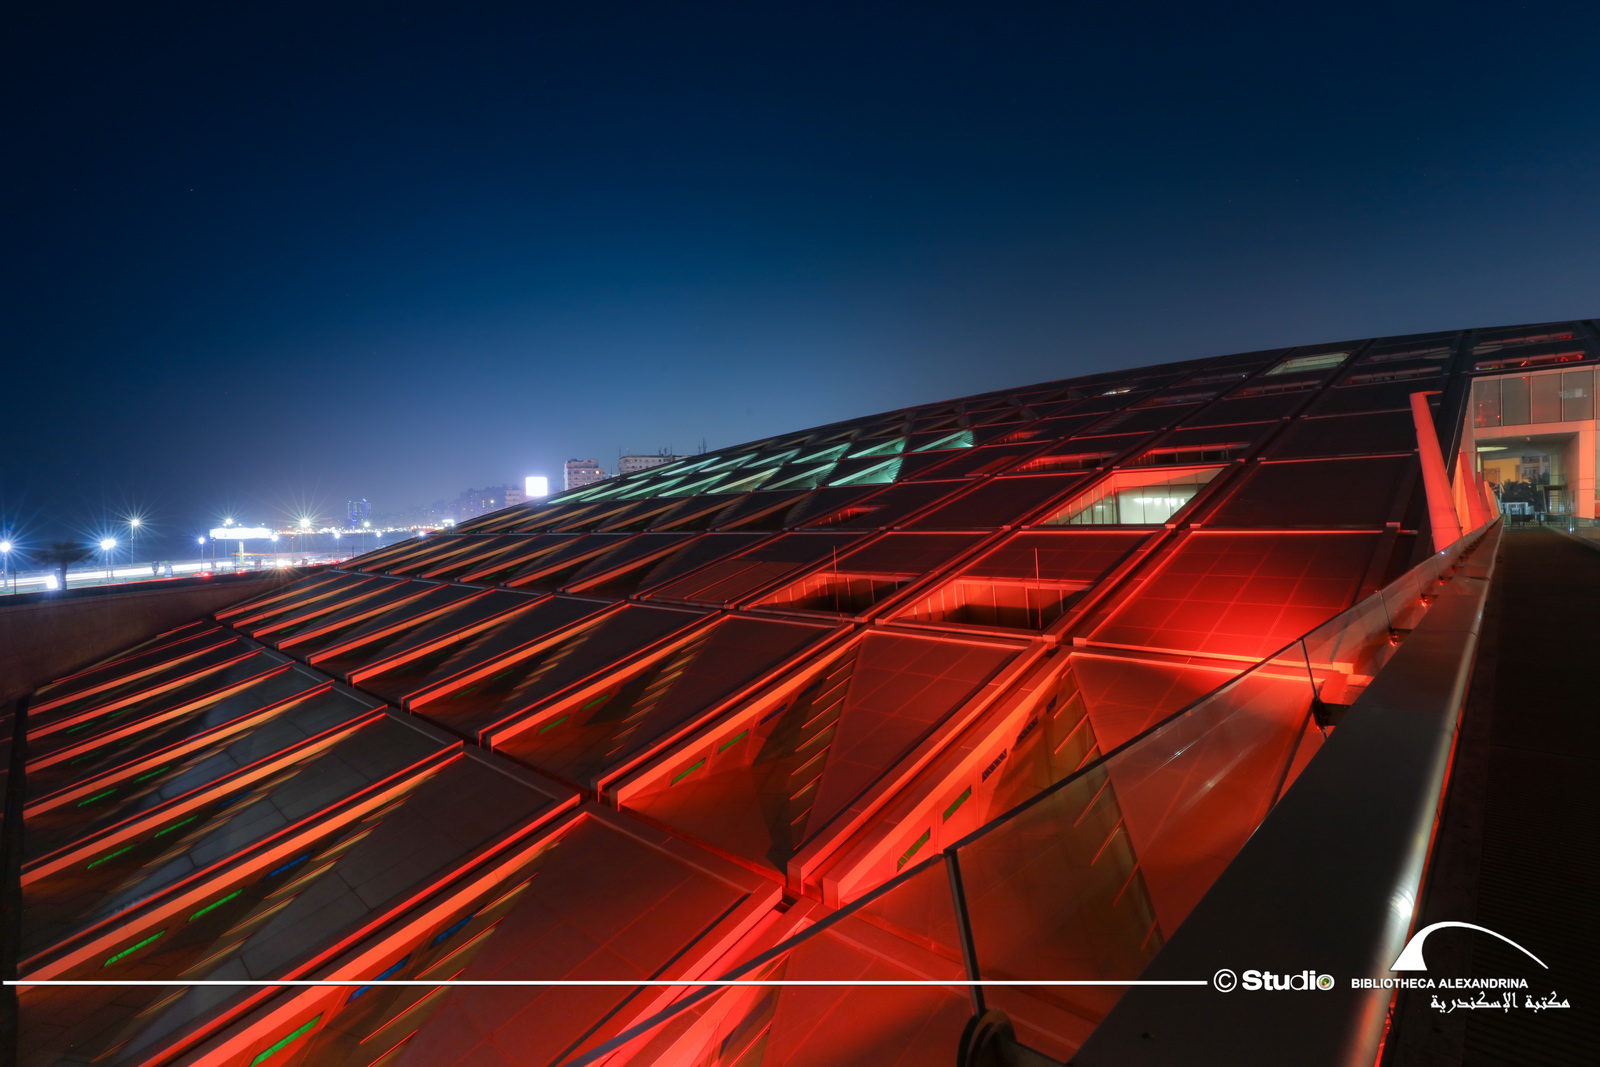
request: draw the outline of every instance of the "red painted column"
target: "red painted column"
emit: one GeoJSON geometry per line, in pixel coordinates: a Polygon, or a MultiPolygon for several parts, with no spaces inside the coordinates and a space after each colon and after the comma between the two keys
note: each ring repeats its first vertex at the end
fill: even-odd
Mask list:
{"type": "Polygon", "coordinates": [[[1483,496],[1488,514],[1491,520],[1499,517],[1499,506],[1498,499],[1494,494],[1493,489],[1481,472],[1476,476],[1478,486],[1483,496]]]}
{"type": "Polygon", "coordinates": [[[1410,394],[1410,399],[1429,510],[1435,552],[1443,549],[1461,538],[1462,532],[1454,504],[1451,487],[1427,399],[1433,392],[1422,391],[1410,394]]]}
{"type": "Polygon", "coordinates": [[[1457,485],[1466,508],[1468,521],[1472,530],[1481,529],[1491,518],[1484,508],[1483,498],[1477,475],[1473,468],[1474,462],[1467,452],[1459,452],[1457,458],[1457,485]]]}

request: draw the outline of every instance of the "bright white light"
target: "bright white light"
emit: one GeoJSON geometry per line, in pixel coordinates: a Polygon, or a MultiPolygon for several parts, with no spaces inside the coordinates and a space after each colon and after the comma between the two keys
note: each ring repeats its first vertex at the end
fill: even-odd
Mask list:
{"type": "Polygon", "coordinates": [[[278,535],[274,532],[269,539],[274,543],[278,541],[278,535]]]}
{"type": "Polygon", "coordinates": [[[9,553],[13,547],[13,543],[8,540],[0,541],[0,553],[9,553]]]}
{"type": "Polygon", "coordinates": [[[370,528],[371,526],[370,521],[363,521],[362,524],[364,528],[370,528]]]}
{"type": "Polygon", "coordinates": [[[529,499],[543,498],[549,495],[549,479],[544,476],[527,476],[525,480],[525,496],[529,499]]]}
{"type": "Polygon", "coordinates": [[[59,582],[55,575],[52,574],[45,577],[45,587],[49,590],[54,590],[59,588],[59,582]]]}
{"type": "Polygon", "coordinates": [[[117,546],[117,541],[113,538],[104,538],[99,543],[100,548],[104,551],[109,551],[117,546]]]}
{"type": "Polygon", "coordinates": [[[333,534],[334,539],[337,540],[341,538],[341,533],[338,531],[334,531],[333,534]]]}
{"type": "Polygon", "coordinates": [[[207,538],[202,536],[197,538],[197,543],[200,545],[205,545],[207,538]]]}
{"type": "Polygon", "coordinates": [[[136,529],[140,528],[142,524],[142,520],[137,517],[129,518],[129,524],[131,528],[136,529]]]}
{"type": "Polygon", "coordinates": [[[234,522],[234,519],[230,517],[226,517],[224,525],[227,526],[232,526],[234,522]]]}
{"type": "Polygon", "coordinates": [[[302,517],[299,521],[299,527],[303,530],[309,530],[312,525],[312,520],[308,517],[302,517]]]}

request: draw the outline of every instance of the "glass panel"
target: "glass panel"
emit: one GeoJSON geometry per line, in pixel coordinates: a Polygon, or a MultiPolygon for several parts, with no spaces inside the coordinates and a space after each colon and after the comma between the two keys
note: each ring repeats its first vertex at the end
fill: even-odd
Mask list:
{"type": "Polygon", "coordinates": [[[226,621],[241,617],[252,617],[268,607],[283,602],[297,601],[310,595],[313,590],[334,590],[355,581],[362,580],[339,572],[327,571],[295,581],[275,592],[251,599],[215,613],[216,618],[226,621]]]}
{"type": "Polygon", "coordinates": [[[538,603],[538,599],[502,591],[480,593],[438,614],[424,614],[397,628],[383,627],[372,633],[353,632],[348,640],[323,653],[314,653],[308,658],[321,670],[340,678],[346,678],[355,672],[458,633],[488,625],[500,615],[519,610],[529,610],[538,603]]]}
{"type": "MultiPolygon", "coordinates": [[[[457,977],[466,982],[532,979],[554,980],[551,986],[532,988],[387,988],[378,986],[300,991],[277,1013],[281,1020],[258,1023],[241,1064],[320,1012],[322,1020],[294,1064],[391,1064],[385,1050],[403,1049],[404,1063],[453,1063],[459,1058],[462,1018],[472,1018],[474,1031],[502,1049],[514,1049],[516,1064],[571,1065],[576,1052],[593,1047],[672,1001],[682,990],[560,985],[559,979],[639,980],[696,974],[777,898],[777,890],[706,856],[661,845],[658,836],[627,833],[600,819],[581,818],[526,846],[499,870],[368,938],[350,954],[357,960],[343,971],[407,981],[457,977]]],[[[695,1021],[704,1014],[691,1008],[682,1018],[695,1021]]]]}
{"type": "MultiPolygon", "coordinates": [[[[732,618],[699,633],[640,668],[619,671],[605,679],[604,687],[589,687],[533,715],[500,725],[489,739],[494,749],[568,781],[588,785],[655,743],[660,738],[710,714],[735,693],[792,660],[833,630],[817,624],[732,618]]],[[[524,693],[520,702],[530,705],[560,685],[543,684],[543,693],[524,693]]]]}
{"type": "Polygon", "coordinates": [[[371,586],[359,590],[359,595],[335,598],[324,602],[304,613],[291,616],[271,626],[248,628],[241,626],[257,640],[275,646],[291,643],[296,636],[320,633],[326,628],[358,622],[386,609],[403,605],[436,586],[426,583],[379,577],[371,586]]]}
{"type": "Polygon", "coordinates": [[[560,589],[592,595],[603,595],[621,598],[631,595],[642,580],[659,566],[665,565],[683,549],[698,542],[692,533],[645,533],[610,550],[581,562],[536,576],[517,580],[517,588],[532,590],[551,590],[560,589]]]}
{"type": "MultiPolygon", "coordinates": [[[[288,838],[273,838],[238,859],[210,882],[204,895],[188,890],[165,897],[105,940],[104,952],[66,969],[62,977],[116,979],[278,975],[360,929],[529,820],[548,810],[555,801],[506,775],[490,773],[463,755],[442,766],[386,787],[356,804],[328,815],[288,838]]],[[[169,1035],[211,1012],[238,992],[202,987],[181,990],[100,986],[24,993],[20,998],[32,1046],[24,1052],[36,1062],[59,1062],[69,1042],[73,1056],[93,1061],[119,1046],[118,1055],[140,1062],[169,1035]]]]}
{"type": "Polygon", "coordinates": [[[68,763],[55,769],[52,783],[39,783],[41,794],[55,794],[29,805],[27,845],[30,861],[157,808],[192,791],[205,788],[253,764],[294,748],[320,733],[372,711],[371,703],[329,690],[323,690],[259,715],[246,715],[197,737],[179,736],[175,742],[142,758],[137,750],[120,746],[104,764],[68,763]],[[107,802],[80,806],[76,802],[115,786],[118,790],[107,802]]]}
{"type": "Polygon", "coordinates": [[[1128,525],[1165,523],[1190,503],[1202,487],[1214,479],[1223,468],[1213,467],[1178,471],[1158,469],[1120,471],[1098,483],[1088,495],[1075,500],[1065,509],[1045,520],[1044,525],[1128,525]]]}
{"type": "Polygon", "coordinates": [[[321,606],[329,610],[348,602],[346,598],[379,588],[378,583],[389,585],[382,579],[368,575],[340,574],[330,583],[309,589],[303,596],[277,601],[262,609],[239,615],[228,620],[230,625],[248,634],[266,628],[278,622],[321,606]]]}
{"type": "Polygon", "coordinates": [[[1411,394],[1420,390],[1437,389],[1439,382],[1400,380],[1330,389],[1321,394],[1309,412],[1314,415],[1336,415],[1386,411],[1409,411],[1411,394]]]}
{"type": "MultiPolygon", "coordinates": [[[[563,635],[550,644],[539,643],[539,630],[519,624],[503,639],[534,648],[502,657],[482,655],[489,647],[463,649],[435,671],[436,678],[462,674],[460,681],[410,700],[409,709],[468,737],[489,726],[500,724],[561,691],[707,617],[700,612],[625,604],[620,610],[563,635]]],[[[519,618],[525,624],[541,613],[537,610],[519,618]]]]}
{"type": "Polygon", "coordinates": [[[30,709],[29,722],[31,732],[98,707],[116,706],[141,696],[150,696],[181,685],[195,677],[251,655],[256,649],[250,643],[218,628],[201,637],[172,647],[170,656],[159,660],[160,652],[121,664],[115,669],[126,673],[96,672],[82,680],[88,683],[30,709]]]}
{"type": "Polygon", "coordinates": [[[1594,390],[1594,374],[1592,368],[1579,371],[1566,372],[1562,374],[1562,421],[1573,421],[1588,420],[1595,417],[1593,400],[1594,390]]]}
{"type": "Polygon", "coordinates": [[[742,555],[708,564],[688,576],[659,584],[650,595],[668,599],[693,600],[714,603],[731,603],[808,565],[836,557],[861,538],[861,534],[807,533],[791,534],[764,540],[742,555]]]}
{"type": "Polygon", "coordinates": [[[1529,385],[1527,376],[1514,376],[1501,379],[1503,425],[1522,425],[1530,423],[1529,385]]]}
{"type": "MultiPolygon", "coordinates": [[[[30,878],[25,888],[26,923],[24,952],[32,953],[134,904],[218,861],[236,854],[333,803],[339,802],[441,750],[444,744],[392,719],[379,717],[331,745],[306,748],[277,765],[166,818],[147,819],[135,833],[119,835],[110,844],[89,845],[42,877],[30,878]]],[[[225,754],[204,751],[173,767],[192,786],[202,765],[239,769],[225,754]]],[[[347,710],[368,711],[333,693],[314,696],[306,704],[344,703],[347,710]]],[[[237,739],[226,753],[249,751],[248,739],[237,739]]],[[[118,806],[126,818],[131,795],[118,806]]]]}
{"type": "Polygon", "coordinates": [[[164,634],[142,647],[38,689],[31,704],[30,715],[37,715],[59,705],[134,684],[141,678],[151,676],[185,657],[237,639],[228,631],[208,622],[164,634]]]}
{"type": "Polygon", "coordinates": [[[967,487],[971,483],[942,481],[911,483],[884,490],[862,500],[860,504],[829,516],[817,524],[833,528],[854,529],[880,529],[897,524],[908,515],[916,512],[967,487]]]}
{"type": "MultiPolygon", "coordinates": [[[[424,577],[437,580],[452,580],[471,570],[482,569],[495,560],[504,558],[506,554],[526,545],[531,538],[525,536],[499,536],[474,538],[477,543],[473,548],[447,561],[436,561],[432,566],[405,567],[405,573],[418,573],[424,577]]],[[[398,569],[391,573],[400,573],[398,569]]]]}
{"type": "Polygon", "coordinates": [[[455,573],[453,580],[484,585],[498,584],[565,546],[574,543],[580,535],[570,534],[548,534],[521,537],[518,545],[507,551],[486,559],[477,560],[473,565],[455,573]]]}
{"type": "MultiPolygon", "coordinates": [[[[957,850],[982,979],[1130,979],[1137,976],[1251,834],[1274,802],[1308,720],[1311,690],[1303,659],[1291,656],[1258,667],[1149,736],[1068,782],[957,850]]],[[[1098,1022],[1120,995],[1120,987],[989,987],[987,999],[1019,1022],[1047,1032],[1058,1013],[1098,1022]]],[[[1080,1033],[1060,1033],[1040,1050],[1066,1057],[1080,1033]]]]}
{"type": "Polygon", "coordinates": [[[930,530],[948,529],[991,528],[1023,521],[1054,498],[1082,482],[1083,475],[1061,474],[996,478],[919,518],[911,524],[914,528],[930,530]]]}
{"type": "Polygon", "coordinates": [[[1502,425],[1501,400],[1501,383],[1499,379],[1478,379],[1473,384],[1472,398],[1474,423],[1475,427],[1494,427],[1502,425]]]}
{"type": "Polygon", "coordinates": [[[1343,363],[1348,356],[1348,352],[1329,352],[1290,357],[1268,370],[1266,375],[1276,375],[1321,369],[1337,366],[1343,363]]]}
{"type": "MultiPolygon", "coordinates": [[[[1273,459],[1306,458],[1325,456],[1395,453],[1413,453],[1416,447],[1415,425],[1409,410],[1392,412],[1297,420],[1280,440],[1269,446],[1267,455],[1273,459]]],[[[1498,405],[1498,390],[1494,399],[1498,405]]]]}
{"type": "MultiPolygon", "coordinates": [[[[172,729],[180,716],[186,721],[252,682],[276,675],[276,682],[291,684],[290,692],[319,684],[307,674],[285,671],[282,658],[262,651],[194,676],[185,675],[179,684],[117,704],[97,707],[74,719],[59,720],[37,734],[30,723],[28,760],[53,763],[70,749],[75,759],[90,748],[99,753],[102,742],[119,741],[125,744],[147,741],[155,731],[152,724],[164,720],[166,729],[172,729]]],[[[28,787],[34,790],[43,780],[42,773],[30,769],[28,787]]],[[[224,702],[234,714],[264,706],[260,703],[237,709],[233,701],[224,702]]],[[[221,721],[208,714],[206,722],[221,721]]]]}
{"type": "Polygon", "coordinates": [[[370,673],[352,672],[353,680],[364,689],[389,701],[400,702],[418,691],[484,665],[523,648],[541,642],[611,605],[559,597],[540,600],[527,610],[499,617],[490,625],[430,648],[413,641],[414,654],[395,663],[393,654],[384,656],[387,666],[380,664],[370,673]]]}
{"type": "Polygon", "coordinates": [[[476,590],[460,586],[414,583],[423,589],[421,594],[379,609],[376,614],[361,612],[351,619],[338,623],[327,619],[314,633],[282,644],[293,656],[307,661],[322,651],[431,618],[476,594],[476,590]]]}
{"type": "Polygon", "coordinates": [[[1234,655],[1255,659],[1266,655],[1322,623],[1352,603],[1377,545],[1378,533],[1244,533],[1200,532],[1190,535],[1092,635],[1093,640],[1120,645],[1234,655]]]}
{"type": "Polygon", "coordinates": [[[1266,527],[1308,526],[1326,528],[1381,526],[1391,518],[1397,487],[1415,462],[1410,455],[1364,459],[1341,459],[1262,463],[1255,465],[1207,519],[1209,526],[1266,527]],[[1316,486],[1315,492],[1306,492],[1306,486],[1316,486]]]}
{"type": "Polygon", "coordinates": [[[1530,389],[1530,421],[1534,423],[1560,422],[1562,416],[1561,391],[1562,374],[1541,374],[1532,376],[1529,381],[1530,389]]]}
{"type": "Polygon", "coordinates": [[[679,551],[639,571],[632,582],[630,592],[647,590],[690,574],[709,564],[714,565],[767,539],[765,534],[735,533],[715,533],[706,535],[684,545],[679,551]]]}
{"type": "Polygon", "coordinates": [[[1014,647],[874,632],[781,694],[746,706],[701,739],[658,762],[652,776],[623,805],[660,823],[757,863],[783,869],[789,857],[826,828],[830,821],[877,787],[887,769],[928,738],[1017,652],[1014,647]]]}

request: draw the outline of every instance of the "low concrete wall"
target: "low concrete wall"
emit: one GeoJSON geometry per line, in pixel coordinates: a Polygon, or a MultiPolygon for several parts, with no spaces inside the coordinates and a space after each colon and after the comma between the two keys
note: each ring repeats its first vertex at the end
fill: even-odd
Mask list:
{"type": "Polygon", "coordinates": [[[161,633],[269,591],[310,572],[299,568],[268,572],[104,586],[58,593],[39,593],[0,598],[0,704],[56,678],[81,669],[161,633]]]}

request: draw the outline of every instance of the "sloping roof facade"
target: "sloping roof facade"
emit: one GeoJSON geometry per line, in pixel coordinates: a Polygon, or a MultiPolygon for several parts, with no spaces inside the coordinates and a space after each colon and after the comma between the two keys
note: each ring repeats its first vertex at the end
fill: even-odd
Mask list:
{"type": "MultiPolygon", "coordinates": [[[[365,555],[181,628],[39,690],[28,703],[21,975],[34,978],[255,980],[352,976],[392,979],[689,979],[715,975],[864,896],[1043,791],[1078,774],[1414,569],[1434,552],[1409,397],[1427,390],[1446,455],[1469,404],[1472,375],[1555,365],[1593,375],[1594,327],[1571,323],[1325,344],[1161,365],[928,404],[778,436],[614,478],[365,555]]],[[[664,987],[369,987],[39,987],[22,992],[22,1063],[553,1064],[579,1059],[679,994],[664,987]]],[[[1142,793],[1095,794],[1055,830],[1111,881],[1096,945],[1055,946],[1052,967],[1137,969],[1179,920],[1195,889],[1141,848],[1142,793]]],[[[815,1024],[843,1003],[820,993],[800,1015],[775,1001],[697,1044],[709,1063],[926,1062],[927,1049],[950,1048],[969,1008],[948,989],[839,1030],[815,1024]]],[[[787,959],[788,977],[959,976],[938,917],[909,908],[851,920],[787,959]]],[[[1327,733],[1299,702],[1267,748],[1228,772],[1281,792],[1327,733]]],[[[1105,1008],[1091,999],[1057,1004],[1066,1048],[1105,1008]]],[[[658,1063],[660,1044],[617,1054],[658,1063]]],[[[1010,901],[1012,911],[1045,913],[1050,902],[1010,901]]]]}

